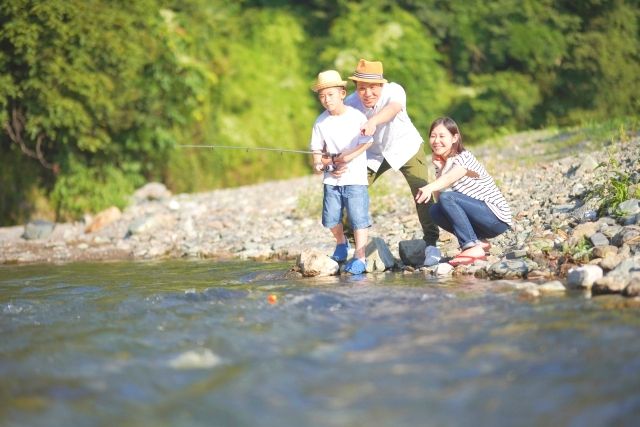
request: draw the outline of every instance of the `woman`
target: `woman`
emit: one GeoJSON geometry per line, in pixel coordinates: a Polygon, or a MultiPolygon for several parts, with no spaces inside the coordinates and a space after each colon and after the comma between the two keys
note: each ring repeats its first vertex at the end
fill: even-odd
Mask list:
{"type": "Polygon", "coordinates": [[[432,161],[436,169],[436,180],[418,189],[415,199],[417,203],[425,203],[433,196],[437,203],[433,204],[429,211],[434,222],[457,237],[461,250],[459,254],[449,262],[452,266],[472,264],[477,260],[486,260],[485,252],[490,246],[487,242],[479,240],[497,236],[512,226],[512,215],[508,204],[492,178],[472,154],[463,147],[461,134],[455,121],[447,117],[443,117],[434,121],[430,127],[429,138],[432,151],[432,161]]]}

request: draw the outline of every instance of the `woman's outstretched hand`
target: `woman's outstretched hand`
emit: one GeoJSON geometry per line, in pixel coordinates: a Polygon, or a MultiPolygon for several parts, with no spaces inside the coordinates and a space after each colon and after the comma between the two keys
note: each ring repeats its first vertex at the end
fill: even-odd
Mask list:
{"type": "Polygon", "coordinates": [[[432,195],[432,191],[429,187],[429,185],[425,185],[425,186],[419,188],[415,197],[415,201],[418,203],[425,203],[430,199],[432,195]]]}

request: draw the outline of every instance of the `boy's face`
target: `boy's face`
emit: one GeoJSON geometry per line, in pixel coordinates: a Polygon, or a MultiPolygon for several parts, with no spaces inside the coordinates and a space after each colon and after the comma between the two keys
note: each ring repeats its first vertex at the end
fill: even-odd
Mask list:
{"type": "Polygon", "coordinates": [[[328,88],[320,89],[318,92],[318,96],[319,100],[324,108],[330,113],[334,112],[343,105],[343,101],[346,95],[346,90],[342,87],[330,87],[328,88]]]}
{"type": "Polygon", "coordinates": [[[378,101],[380,97],[383,85],[380,83],[371,83],[367,82],[357,81],[356,84],[356,90],[359,97],[363,105],[367,108],[371,108],[375,106],[378,101]]]}

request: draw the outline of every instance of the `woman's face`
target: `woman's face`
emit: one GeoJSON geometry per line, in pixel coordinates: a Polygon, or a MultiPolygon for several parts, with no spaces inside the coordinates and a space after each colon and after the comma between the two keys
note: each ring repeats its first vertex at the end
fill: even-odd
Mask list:
{"type": "Polygon", "coordinates": [[[457,142],[459,138],[458,134],[453,135],[443,124],[434,127],[429,137],[430,143],[433,153],[446,159],[452,152],[453,144],[457,142]]]}

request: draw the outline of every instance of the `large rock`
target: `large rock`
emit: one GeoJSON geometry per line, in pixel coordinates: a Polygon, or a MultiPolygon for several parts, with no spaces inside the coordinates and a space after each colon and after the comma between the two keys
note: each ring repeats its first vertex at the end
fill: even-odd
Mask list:
{"type": "Polygon", "coordinates": [[[338,274],[339,270],[339,264],[324,253],[318,250],[312,249],[303,250],[298,256],[295,264],[304,277],[329,276],[338,274]]]}
{"type": "Polygon", "coordinates": [[[621,293],[633,280],[640,279],[640,255],[633,257],[620,263],[617,267],[604,277],[596,280],[591,291],[596,294],[621,293]]]}
{"type": "Polygon", "coordinates": [[[402,261],[405,265],[416,266],[422,266],[424,262],[425,258],[425,254],[426,242],[421,239],[415,239],[413,240],[405,240],[399,242],[399,254],[402,261]]]}
{"type": "Polygon", "coordinates": [[[365,250],[366,256],[366,270],[368,273],[375,272],[382,272],[388,269],[393,268],[395,264],[395,260],[384,240],[378,237],[372,237],[369,241],[365,250]]]}
{"type": "Polygon", "coordinates": [[[101,229],[107,225],[116,221],[121,218],[122,214],[119,208],[113,206],[100,212],[95,216],[91,222],[85,229],[85,233],[91,233],[97,231],[101,229]]]}
{"type": "Polygon", "coordinates": [[[567,287],[573,289],[590,289],[595,281],[603,277],[603,272],[602,268],[596,265],[586,265],[569,270],[567,277],[567,287]]]}

